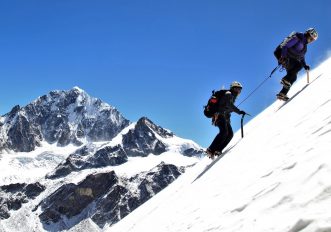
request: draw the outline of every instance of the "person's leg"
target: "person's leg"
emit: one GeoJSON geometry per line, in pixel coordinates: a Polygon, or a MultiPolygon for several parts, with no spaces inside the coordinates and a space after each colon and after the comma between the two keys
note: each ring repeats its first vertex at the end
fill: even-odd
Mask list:
{"type": "Polygon", "coordinates": [[[228,120],[226,125],[227,129],[227,135],[223,142],[218,149],[218,151],[222,153],[222,152],[227,145],[229,144],[233,137],[233,131],[232,129],[230,120],[228,120]]]}
{"type": "Polygon", "coordinates": [[[297,79],[297,75],[299,71],[303,68],[303,66],[300,61],[296,60],[295,59],[292,63],[291,71],[290,69],[289,71],[289,75],[287,79],[291,84],[292,86],[293,84],[297,79]]]}
{"type": "Polygon", "coordinates": [[[226,137],[228,132],[227,131],[226,119],[225,121],[224,117],[219,117],[217,122],[216,123],[217,127],[219,128],[219,132],[216,136],[211,144],[208,149],[211,153],[215,153],[213,152],[218,151],[219,148],[224,141],[226,137]]]}
{"type": "Polygon", "coordinates": [[[287,70],[287,74],[282,78],[283,87],[279,94],[287,95],[293,83],[296,81],[298,72],[303,68],[302,63],[294,59],[289,59],[289,65],[287,70]]]}

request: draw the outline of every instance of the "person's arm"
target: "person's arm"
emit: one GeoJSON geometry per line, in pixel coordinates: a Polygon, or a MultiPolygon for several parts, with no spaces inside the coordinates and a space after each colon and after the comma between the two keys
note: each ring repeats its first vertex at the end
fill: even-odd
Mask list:
{"type": "Polygon", "coordinates": [[[301,63],[304,69],[306,70],[310,70],[310,66],[306,64],[305,57],[303,57],[303,60],[302,58],[301,63]]]}

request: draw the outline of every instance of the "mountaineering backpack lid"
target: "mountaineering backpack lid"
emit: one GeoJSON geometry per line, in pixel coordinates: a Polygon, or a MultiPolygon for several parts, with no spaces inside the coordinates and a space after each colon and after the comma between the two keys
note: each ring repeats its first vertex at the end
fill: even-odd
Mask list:
{"type": "Polygon", "coordinates": [[[217,91],[212,91],[212,95],[209,99],[207,103],[208,104],[204,106],[204,115],[208,118],[210,118],[214,116],[214,114],[218,112],[219,108],[219,101],[225,94],[228,90],[223,90],[225,89],[217,91]]]}
{"type": "Polygon", "coordinates": [[[295,31],[294,31],[285,38],[284,39],[280,44],[280,46],[281,48],[286,45],[288,41],[297,36],[299,33],[295,31]]]}
{"type": "Polygon", "coordinates": [[[294,31],[291,33],[285,38],[283,40],[276,48],[274,52],[274,54],[278,61],[281,57],[281,53],[282,47],[286,45],[288,41],[289,41],[293,38],[298,36],[301,33],[294,31]]]}

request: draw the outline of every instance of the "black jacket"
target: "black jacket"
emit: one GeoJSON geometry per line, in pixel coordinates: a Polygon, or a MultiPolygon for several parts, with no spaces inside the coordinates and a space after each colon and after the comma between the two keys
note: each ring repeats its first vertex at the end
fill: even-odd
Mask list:
{"type": "Polygon", "coordinates": [[[234,105],[236,98],[236,96],[229,90],[223,95],[225,96],[221,98],[219,102],[219,114],[223,115],[227,118],[229,119],[231,115],[232,112],[237,112],[235,113],[240,114],[240,110],[234,105]]]}

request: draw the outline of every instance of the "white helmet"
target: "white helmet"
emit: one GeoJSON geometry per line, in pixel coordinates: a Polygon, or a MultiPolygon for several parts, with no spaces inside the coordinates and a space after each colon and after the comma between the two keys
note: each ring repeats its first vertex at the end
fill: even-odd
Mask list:
{"type": "Polygon", "coordinates": [[[314,40],[316,40],[318,38],[318,34],[316,30],[314,28],[310,28],[306,30],[306,33],[314,40]]]}
{"type": "Polygon", "coordinates": [[[231,90],[233,88],[242,88],[242,86],[239,82],[235,81],[233,81],[230,86],[231,90]]]}

